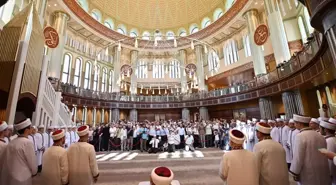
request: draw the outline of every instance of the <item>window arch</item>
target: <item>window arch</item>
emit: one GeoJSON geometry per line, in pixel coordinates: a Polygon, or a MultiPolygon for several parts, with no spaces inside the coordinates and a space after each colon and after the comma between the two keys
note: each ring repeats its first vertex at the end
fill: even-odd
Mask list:
{"type": "Polygon", "coordinates": [[[180,28],[178,32],[178,35],[182,37],[187,36],[187,33],[185,29],[184,28],[180,28]]]}
{"type": "Polygon", "coordinates": [[[218,70],[220,65],[219,62],[219,58],[216,52],[215,51],[211,51],[208,55],[208,67],[209,71],[216,71],[218,70]]]}
{"type": "Polygon", "coordinates": [[[134,29],[131,29],[130,33],[130,37],[138,37],[138,33],[137,29],[133,28],[134,29]]]}
{"type": "Polygon", "coordinates": [[[175,37],[175,35],[173,31],[169,31],[167,32],[166,33],[166,40],[173,40],[175,37]]]}
{"type": "Polygon", "coordinates": [[[251,56],[251,48],[249,35],[245,35],[244,37],[243,35],[243,41],[245,56],[247,57],[251,56]]]}
{"type": "Polygon", "coordinates": [[[95,72],[93,82],[93,91],[98,91],[99,80],[100,72],[100,67],[98,64],[95,68],[95,72]]]}
{"type": "Polygon", "coordinates": [[[306,33],[310,34],[314,32],[314,29],[311,25],[310,20],[310,16],[307,8],[305,6],[304,9],[304,17],[306,25],[308,32],[306,33]]]}
{"type": "Polygon", "coordinates": [[[237,44],[235,40],[228,40],[223,49],[224,53],[224,60],[225,66],[232,64],[238,61],[238,51],[237,44]]]}
{"type": "Polygon", "coordinates": [[[100,22],[101,22],[101,20],[102,16],[100,11],[95,9],[91,11],[91,16],[96,20],[100,22]]]}
{"type": "Polygon", "coordinates": [[[232,6],[234,4],[235,0],[226,0],[225,5],[225,11],[229,10],[232,6]]]}
{"type": "Polygon", "coordinates": [[[104,25],[110,29],[114,30],[114,24],[113,20],[109,18],[110,19],[106,19],[104,22],[104,25]]]}
{"type": "Polygon", "coordinates": [[[143,40],[150,40],[150,33],[148,31],[144,31],[146,32],[143,32],[142,37],[143,40]]]}
{"type": "Polygon", "coordinates": [[[106,87],[107,83],[106,85],[107,81],[107,69],[104,67],[103,66],[102,73],[102,81],[101,88],[101,92],[105,92],[106,91],[106,87]]]}
{"type": "Polygon", "coordinates": [[[180,62],[177,60],[173,60],[170,62],[169,69],[169,77],[172,78],[181,78],[180,71],[181,73],[180,68],[180,62]]]}
{"type": "Polygon", "coordinates": [[[109,80],[108,84],[109,82],[108,88],[109,90],[107,91],[112,92],[112,87],[114,78],[114,74],[113,70],[110,70],[109,75],[109,80]]]}
{"type": "Polygon", "coordinates": [[[60,80],[64,83],[68,83],[70,78],[71,64],[72,60],[72,56],[68,53],[67,52],[64,56],[63,65],[62,76],[62,80],[60,80]]]}
{"type": "Polygon", "coordinates": [[[162,40],[162,33],[159,31],[154,33],[154,38],[157,40],[162,40]]]}
{"type": "Polygon", "coordinates": [[[202,28],[204,28],[210,25],[211,23],[211,22],[210,18],[207,17],[203,19],[202,22],[202,28]]]}
{"type": "Polygon", "coordinates": [[[87,0],[76,0],[77,4],[78,3],[87,13],[89,8],[88,5],[87,0]]]}
{"type": "Polygon", "coordinates": [[[73,85],[78,86],[76,87],[80,87],[80,80],[81,74],[82,62],[82,58],[76,58],[75,64],[74,79],[73,85]]]}
{"type": "Polygon", "coordinates": [[[307,42],[307,34],[304,24],[302,16],[299,16],[298,19],[298,23],[299,29],[301,36],[302,42],[305,43],[307,42]]]}
{"type": "Polygon", "coordinates": [[[127,33],[126,27],[122,24],[118,26],[117,31],[118,33],[126,35],[127,33]]]}
{"type": "Polygon", "coordinates": [[[221,8],[217,8],[219,9],[216,9],[213,15],[213,20],[215,21],[220,18],[223,14],[223,10],[221,8]]]}
{"type": "Polygon", "coordinates": [[[191,34],[195,33],[199,31],[198,25],[197,24],[193,24],[190,26],[189,33],[191,34]]]}
{"type": "Polygon", "coordinates": [[[88,89],[90,88],[91,72],[91,62],[87,61],[89,62],[86,62],[85,66],[84,81],[84,89],[88,89]]]}

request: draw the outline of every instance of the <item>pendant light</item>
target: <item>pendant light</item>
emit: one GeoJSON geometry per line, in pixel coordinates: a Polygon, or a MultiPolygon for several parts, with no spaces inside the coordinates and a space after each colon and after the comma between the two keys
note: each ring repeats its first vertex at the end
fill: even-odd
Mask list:
{"type": "Polygon", "coordinates": [[[191,44],[191,49],[194,50],[194,43],[192,39],[191,44]]]}
{"type": "Polygon", "coordinates": [[[174,39],[174,46],[176,49],[177,45],[177,41],[175,37],[174,39]]]}
{"type": "Polygon", "coordinates": [[[208,52],[207,46],[205,44],[204,46],[204,53],[207,54],[208,52]]]}
{"type": "Polygon", "coordinates": [[[137,48],[138,48],[138,42],[136,37],[135,40],[134,47],[137,48]]]}
{"type": "Polygon", "coordinates": [[[205,76],[205,80],[208,80],[208,78],[206,74],[205,76]]]}
{"type": "Polygon", "coordinates": [[[121,49],[121,43],[119,41],[118,46],[118,50],[120,53],[121,49]]]}

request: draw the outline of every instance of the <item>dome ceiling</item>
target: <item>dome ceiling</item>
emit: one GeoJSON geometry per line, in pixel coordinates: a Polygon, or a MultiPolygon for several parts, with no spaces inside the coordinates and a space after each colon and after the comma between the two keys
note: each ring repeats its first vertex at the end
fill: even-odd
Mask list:
{"type": "Polygon", "coordinates": [[[220,8],[224,9],[226,0],[88,0],[88,3],[91,9],[95,8],[101,11],[104,17],[109,17],[125,24],[128,26],[132,26],[143,29],[166,29],[177,28],[189,25],[195,22],[200,22],[203,18],[207,16],[211,19],[213,13],[216,8],[220,8]]]}

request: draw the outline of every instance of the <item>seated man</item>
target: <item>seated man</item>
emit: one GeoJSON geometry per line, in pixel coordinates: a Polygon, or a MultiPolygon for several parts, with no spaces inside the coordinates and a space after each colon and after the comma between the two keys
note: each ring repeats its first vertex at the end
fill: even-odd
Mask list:
{"type": "Polygon", "coordinates": [[[193,142],[194,144],[194,139],[192,135],[191,136],[191,132],[188,132],[188,134],[185,139],[185,145],[186,143],[185,150],[188,151],[189,151],[189,149],[192,151],[194,151],[193,142]]]}
{"type": "Polygon", "coordinates": [[[150,150],[149,148],[149,153],[157,153],[158,149],[158,147],[160,140],[155,137],[157,136],[153,136],[153,137],[149,143],[151,146],[150,150]]]}

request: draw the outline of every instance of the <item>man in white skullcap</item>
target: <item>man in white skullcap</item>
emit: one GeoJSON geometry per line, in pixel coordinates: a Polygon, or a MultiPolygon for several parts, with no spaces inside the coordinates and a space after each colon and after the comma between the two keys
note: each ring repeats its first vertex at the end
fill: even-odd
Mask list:
{"type": "Polygon", "coordinates": [[[37,131],[36,126],[32,126],[31,129],[31,133],[28,137],[28,138],[33,144],[35,152],[36,159],[37,163],[36,165],[38,166],[38,142],[36,138],[36,133],[37,131]]]}
{"type": "MultiPolygon", "coordinates": [[[[298,131],[300,130],[296,129],[294,120],[292,119],[289,120],[289,124],[290,130],[288,136],[287,143],[286,147],[288,148],[290,152],[289,159],[289,169],[293,158],[293,148],[295,140],[296,135],[300,132],[298,131]]],[[[288,161],[287,162],[288,164],[288,161]]]]}
{"type": "Polygon", "coordinates": [[[274,141],[279,142],[280,138],[280,134],[279,131],[278,126],[274,120],[268,120],[268,124],[272,127],[272,130],[270,134],[271,137],[274,141]]]}
{"type": "Polygon", "coordinates": [[[284,149],[286,153],[286,159],[288,166],[289,169],[290,161],[290,151],[288,147],[287,146],[287,142],[290,129],[288,125],[285,124],[283,119],[281,118],[277,118],[276,121],[279,126],[279,129],[280,133],[279,131],[280,137],[279,135],[279,140],[284,149]]]}
{"type": "Polygon", "coordinates": [[[290,170],[291,175],[293,175],[295,181],[298,181],[302,185],[330,185],[331,181],[328,163],[328,160],[316,149],[326,148],[327,146],[325,138],[320,134],[310,128],[309,125],[311,119],[312,118],[293,114],[293,119],[295,123],[296,128],[300,130],[300,133],[296,135],[293,151],[293,158],[290,170]]]}
{"type": "Polygon", "coordinates": [[[275,141],[270,137],[270,133],[272,129],[271,126],[265,123],[257,123],[256,128],[256,134],[259,140],[259,141],[255,146],[253,150],[257,158],[257,161],[260,174],[259,177],[259,181],[260,185],[289,185],[289,177],[287,165],[286,160],[286,154],[284,149],[282,145],[275,141]]]}
{"type": "Polygon", "coordinates": [[[13,135],[14,128],[13,125],[8,125],[7,129],[7,133],[6,131],[4,139],[7,145],[10,141],[15,139],[15,137],[16,139],[18,135],[16,134],[13,135]]]}
{"type": "Polygon", "coordinates": [[[220,164],[219,174],[221,178],[226,184],[231,185],[259,185],[259,176],[257,162],[255,155],[251,152],[243,148],[243,144],[246,138],[246,136],[240,131],[236,129],[232,129],[229,133],[230,140],[230,144],[232,151],[227,152],[223,155],[222,160],[220,164]]]}
{"type": "Polygon", "coordinates": [[[45,126],[42,125],[38,126],[38,132],[34,135],[37,151],[37,158],[38,168],[38,172],[41,172],[42,168],[42,156],[46,148],[45,146],[46,142],[44,142],[48,139],[48,135],[44,135],[44,127],[45,126]]]}
{"type": "Polygon", "coordinates": [[[5,149],[7,145],[6,141],[5,140],[5,134],[7,131],[8,126],[6,122],[5,121],[1,121],[0,124],[0,159],[1,157],[1,156],[5,149]]]}
{"type": "Polygon", "coordinates": [[[47,143],[48,148],[52,146],[53,146],[53,141],[52,137],[51,137],[53,132],[55,128],[55,127],[51,125],[51,127],[50,125],[47,129],[48,138],[47,143]]]}
{"type": "Polygon", "coordinates": [[[320,132],[319,126],[320,122],[319,120],[315,118],[311,118],[309,125],[310,127],[311,128],[316,131],[319,132],[320,132]]]}
{"type": "Polygon", "coordinates": [[[64,149],[65,139],[65,135],[64,130],[57,130],[53,132],[52,136],[51,136],[54,142],[53,141],[53,146],[52,146],[47,150],[46,151],[43,156],[43,167],[41,175],[43,184],[46,185],[63,185],[68,184],[69,168],[68,163],[68,159],[66,150],[64,149]]]}
{"type": "MultiPolygon", "coordinates": [[[[327,147],[326,149],[330,152],[336,153],[336,140],[335,136],[336,124],[336,119],[330,118],[329,121],[321,121],[320,124],[320,132],[325,138],[327,143],[327,147]]],[[[333,163],[333,160],[329,160],[329,166],[330,174],[332,178],[332,184],[335,185],[336,185],[336,167],[333,163]]]]}
{"type": "Polygon", "coordinates": [[[99,173],[96,158],[96,154],[93,145],[89,144],[88,141],[89,126],[85,125],[78,128],[77,132],[80,138],[78,142],[73,144],[68,148],[69,174],[69,179],[70,185],[91,185],[96,182],[99,176],[99,173]]]}
{"type": "Polygon", "coordinates": [[[19,120],[14,126],[15,130],[17,130],[19,137],[13,140],[7,145],[6,149],[3,154],[0,164],[1,165],[0,170],[2,170],[0,174],[0,185],[32,185],[32,177],[37,174],[37,165],[35,153],[33,144],[28,138],[31,132],[31,123],[30,119],[19,120]]]}

